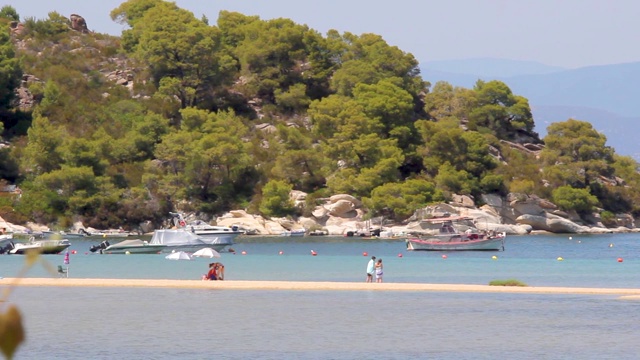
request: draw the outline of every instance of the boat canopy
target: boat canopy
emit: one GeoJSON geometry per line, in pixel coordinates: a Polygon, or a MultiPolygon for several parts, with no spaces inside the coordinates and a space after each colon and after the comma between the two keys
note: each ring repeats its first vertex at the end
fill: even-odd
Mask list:
{"type": "Polygon", "coordinates": [[[164,229],[160,230],[156,230],[153,234],[150,244],[153,245],[180,246],[205,245],[220,244],[224,244],[224,242],[220,241],[218,237],[208,238],[203,237],[189,231],[182,229],[164,229]]]}

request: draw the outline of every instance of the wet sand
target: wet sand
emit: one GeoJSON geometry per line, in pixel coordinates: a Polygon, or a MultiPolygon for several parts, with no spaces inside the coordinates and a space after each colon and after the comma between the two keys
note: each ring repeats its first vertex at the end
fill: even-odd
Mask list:
{"type": "Polygon", "coordinates": [[[96,279],[64,278],[2,278],[0,282],[0,287],[11,286],[29,286],[86,287],[119,287],[164,288],[207,289],[232,290],[278,290],[301,291],[305,290],[330,291],[410,291],[453,292],[508,293],[551,294],[574,294],[617,295],[624,296],[629,299],[640,299],[640,289],[622,288],[584,288],[562,287],[520,287],[477,285],[453,284],[394,283],[334,282],[266,281],[238,281],[232,280],[218,281],[184,280],[134,279],[96,279]]]}

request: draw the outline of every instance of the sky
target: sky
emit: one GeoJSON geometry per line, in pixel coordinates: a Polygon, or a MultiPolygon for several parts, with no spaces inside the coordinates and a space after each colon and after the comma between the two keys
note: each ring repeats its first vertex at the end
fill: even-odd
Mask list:
{"type": "MultiPolygon", "coordinates": [[[[421,64],[431,61],[456,59],[493,58],[539,62],[548,65],[572,68],[640,61],[640,48],[637,44],[637,36],[640,32],[640,1],[636,0],[376,0],[327,0],[321,1],[285,0],[175,0],[178,6],[194,13],[198,19],[205,15],[213,26],[221,10],[235,11],[247,15],[258,15],[261,19],[288,18],[299,24],[304,24],[324,34],[330,29],[357,34],[372,33],[381,35],[388,43],[414,55],[421,64]]],[[[90,30],[119,36],[126,27],[111,20],[109,13],[121,4],[123,0],[9,0],[2,3],[14,7],[22,18],[46,19],[52,10],[66,16],[78,14],[84,17],[90,30]]]]}

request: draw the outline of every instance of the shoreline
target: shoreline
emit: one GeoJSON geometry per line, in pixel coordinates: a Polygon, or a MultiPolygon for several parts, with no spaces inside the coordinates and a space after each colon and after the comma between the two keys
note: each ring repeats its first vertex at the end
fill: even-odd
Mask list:
{"type": "Polygon", "coordinates": [[[156,288],[188,289],[245,290],[324,291],[403,291],[426,292],[464,292],[489,293],[561,294],[610,295],[618,295],[628,299],[640,299],[640,289],[624,288],[595,288],[561,287],[521,287],[455,284],[397,283],[334,282],[269,281],[237,281],[233,280],[217,281],[188,280],[143,279],[61,278],[0,278],[0,288],[8,287],[117,287],[156,288]]]}

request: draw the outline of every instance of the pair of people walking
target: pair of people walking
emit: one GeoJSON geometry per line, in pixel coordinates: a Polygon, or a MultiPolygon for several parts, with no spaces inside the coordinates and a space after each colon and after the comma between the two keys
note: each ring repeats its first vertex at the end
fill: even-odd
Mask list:
{"type": "Polygon", "coordinates": [[[383,283],[383,268],[382,259],[376,259],[374,255],[370,260],[367,265],[367,275],[366,282],[369,283],[373,282],[374,274],[377,283],[383,283]]]}

